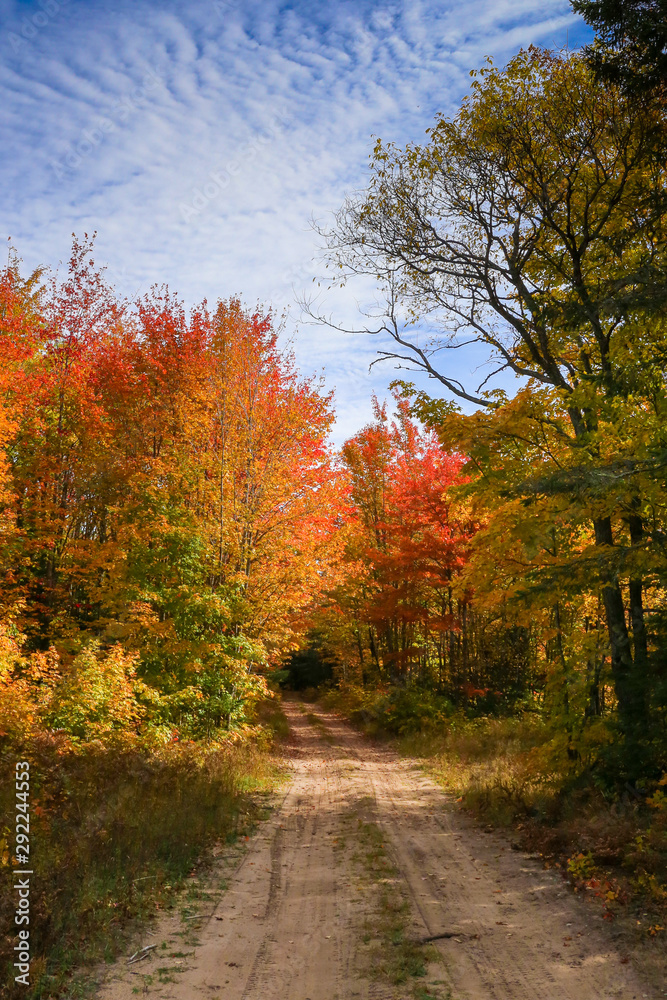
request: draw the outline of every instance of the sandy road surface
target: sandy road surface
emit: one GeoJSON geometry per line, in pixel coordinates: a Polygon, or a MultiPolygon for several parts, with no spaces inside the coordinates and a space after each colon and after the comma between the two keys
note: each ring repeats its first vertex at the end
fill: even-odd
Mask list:
{"type": "Polygon", "coordinates": [[[294,733],[292,779],[280,804],[241,853],[230,853],[219,862],[227,871],[228,890],[218,899],[198,906],[204,915],[185,924],[179,915],[163,918],[142,943],[159,944],[146,961],[128,967],[124,962],[112,967],[98,994],[99,1000],[130,1000],[139,994],[169,1000],[198,1000],[203,997],[244,1000],[402,1000],[414,996],[415,981],[399,986],[373,976],[373,899],[354,859],[350,817],[358,807],[379,826],[411,909],[407,933],[422,941],[430,937],[436,950],[422,984],[437,983],[428,993],[457,1000],[630,1000],[660,995],[645,985],[614,950],[602,919],[567,892],[559,878],[525,855],[509,850],[506,839],[482,832],[454,810],[444,793],[414,764],[367,742],[336,716],[316,709],[328,732],[310,724],[295,703],[284,705],[294,733]]]}

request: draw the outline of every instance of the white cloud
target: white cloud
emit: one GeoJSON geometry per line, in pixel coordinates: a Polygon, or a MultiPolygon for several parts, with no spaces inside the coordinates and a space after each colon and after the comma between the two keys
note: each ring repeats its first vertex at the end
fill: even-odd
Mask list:
{"type": "MultiPolygon", "coordinates": [[[[324,218],[341,203],[347,191],[364,186],[372,133],[401,142],[420,139],[437,110],[453,111],[468,87],[468,73],[489,54],[501,62],[528,42],[563,45],[568,30],[573,45],[582,31],[566,0],[472,0],[468,3],[410,0],[278,4],[275,0],[116,3],[113,10],[96,0],[44,0],[5,5],[5,59],[0,74],[0,140],[13,154],[2,159],[0,177],[5,225],[27,265],[54,264],[67,255],[70,232],[99,231],[97,260],[106,260],[122,292],[133,293],[165,280],[189,302],[240,293],[249,303],[271,300],[279,311],[291,303],[294,292],[311,286],[316,240],[308,225],[311,215],[324,218]]],[[[337,387],[340,439],[368,418],[370,390],[381,388],[395,372],[368,369],[378,344],[370,338],[349,338],[302,325],[295,335],[297,357],[305,372],[326,366],[327,383],[337,387]]],[[[338,308],[345,319],[355,311],[352,293],[343,293],[338,308]]],[[[298,310],[292,307],[287,329],[293,334],[298,310]]]]}

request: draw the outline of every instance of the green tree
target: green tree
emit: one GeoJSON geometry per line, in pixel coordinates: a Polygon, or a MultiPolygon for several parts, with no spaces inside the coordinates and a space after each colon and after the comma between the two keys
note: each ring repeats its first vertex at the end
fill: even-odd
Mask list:
{"type": "Polygon", "coordinates": [[[597,36],[595,43],[587,47],[586,51],[592,65],[601,78],[619,84],[634,94],[664,89],[667,78],[667,3],[663,0],[571,0],[572,7],[595,29],[597,36]]]}

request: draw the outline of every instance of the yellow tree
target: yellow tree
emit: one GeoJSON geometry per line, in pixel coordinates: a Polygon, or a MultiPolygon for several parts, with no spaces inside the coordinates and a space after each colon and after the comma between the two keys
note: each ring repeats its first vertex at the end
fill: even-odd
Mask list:
{"type": "Polygon", "coordinates": [[[506,484],[534,501],[556,492],[584,505],[596,548],[585,585],[597,584],[603,600],[615,687],[625,732],[643,732],[649,696],[648,642],[643,603],[646,582],[640,563],[652,574],[651,560],[642,559],[649,548],[659,557],[660,535],[646,530],[654,515],[645,483],[662,479],[664,387],[653,358],[665,356],[664,324],[644,321],[647,311],[661,308],[667,294],[667,234],[663,223],[667,189],[662,146],[662,109],[656,98],[629,99],[612,86],[597,83],[584,58],[532,49],[516,56],[502,72],[488,65],[474,80],[472,91],[453,120],[438,117],[425,146],[376,145],[369,191],[345,203],[334,230],[325,235],[328,258],[344,279],[361,272],[385,276],[391,307],[382,328],[393,337],[395,346],[381,353],[422,369],[454,395],[488,412],[505,434],[511,433],[503,411],[509,403],[502,391],[461,385],[447,367],[447,350],[475,342],[486,350],[495,374],[508,371],[523,379],[535,403],[523,408],[515,437],[545,438],[544,455],[559,441],[559,455],[523,481],[506,484]],[[425,317],[440,330],[430,341],[411,338],[409,324],[425,317]],[[640,409],[649,438],[638,448],[631,415],[640,409]],[[401,309],[408,314],[408,328],[398,322],[401,309]]]}

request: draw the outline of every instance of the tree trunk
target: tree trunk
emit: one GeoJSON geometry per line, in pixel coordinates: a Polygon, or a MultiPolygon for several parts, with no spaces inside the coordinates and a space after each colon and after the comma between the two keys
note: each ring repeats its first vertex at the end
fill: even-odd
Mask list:
{"type": "MultiPolygon", "coordinates": [[[[643,581],[641,577],[634,577],[629,580],[630,602],[630,614],[633,637],[635,671],[638,681],[645,680],[648,669],[648,645],[643,606],[643,581]]],[[[643,525],[641,515],[632,513],[628,520],[632,547],[639,546],[643,538],[643,525]]]]}
{"type": "MultiPolygon", "coordinates": [[[[643,709],[643,699],[634,674],[634,663],[621,590],[619,584],[613,580],[610,574],[606,574],[607,579],[602,588],[602,595],[610,643],[611,665],[621,724],[626,734],[636,732],[645,719],[645,713],[643,709]]],[[[595,538],[597,545],[613,546],[611,519],[607,517],[594,520],[595,538]]]]}

